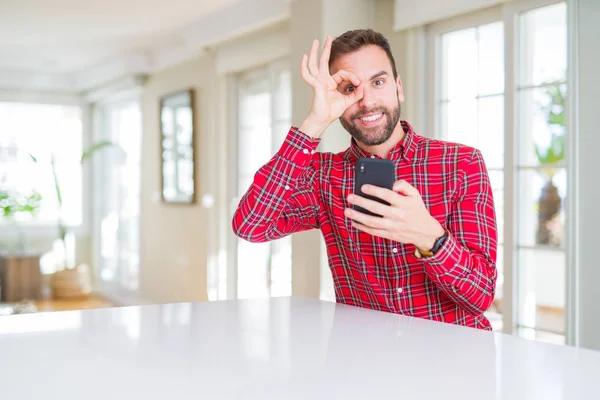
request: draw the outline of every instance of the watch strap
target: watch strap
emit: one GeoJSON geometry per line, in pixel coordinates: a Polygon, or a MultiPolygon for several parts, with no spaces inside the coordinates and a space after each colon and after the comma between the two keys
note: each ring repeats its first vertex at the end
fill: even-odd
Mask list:
{"type": "Polygon", "coordinates": [[[419,249],[417,246],[415,249],[415,257],[421,259],[419,258],[426,257],[430,257],[437,253],[441,247],[442,247],[446,240],[448,236],[448,232],[449,231],[445,230],[444,234],[435,240],[434,245],[433,245],[432,249],[428,250],[419,249]]]}

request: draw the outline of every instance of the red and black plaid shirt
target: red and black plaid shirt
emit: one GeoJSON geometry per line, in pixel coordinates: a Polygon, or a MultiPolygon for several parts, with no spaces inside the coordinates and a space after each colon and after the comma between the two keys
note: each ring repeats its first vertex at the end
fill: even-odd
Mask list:
{"type": "Polygon", "coordinates": [[[431,139],[417,135],[406,121],[401,121],[406,136],[387,156],[396,163],[396,178],[406,180],[419,191],[427,209],[450,234],[444,245],[433,257],[416,258],[414,246],[372,236],[353,227],[343,211],[348,206],[347,196],[354,191],[355,165],[358,158],[374,156],[361,150],[353,140],[347,150],[338,154],[314,152],[321,140],[310,138],[293,126],[277,154],[255,174],[253,183],[242,199],[232,221],[233,229],[238,236],[253,243],[277,239],[295,232],[318,228],[322,231],[327,247],[329,265],[332,272],[337,302],[439,321],[490,330],[492,326],[483,314],[490,306],[495,295],[497,236],[495,213],[490,181],[480,152],[470,147],[431,139]]]}

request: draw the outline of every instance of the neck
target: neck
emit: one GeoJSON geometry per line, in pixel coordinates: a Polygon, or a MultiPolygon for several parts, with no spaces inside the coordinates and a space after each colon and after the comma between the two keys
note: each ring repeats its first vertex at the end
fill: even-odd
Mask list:
{"type": "Polygon", "coordinates": [[[394,147],[403,139],[406,133],[404,132],[401,121],[399,120],[390,138],[385,142],[381,144],[369,146],[357,141],[357,146],[364,151],[369,153],[374,154],[382,158],[387,159],[389,154],[394,147]]]}

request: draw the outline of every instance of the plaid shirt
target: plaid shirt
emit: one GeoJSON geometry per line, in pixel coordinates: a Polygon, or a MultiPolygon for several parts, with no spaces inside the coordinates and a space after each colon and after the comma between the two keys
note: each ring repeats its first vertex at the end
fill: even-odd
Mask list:
{"type": "Polygon", "coordinates": [[[337,302],[384,311],[490,330],[492,326],[483,314],[490,306],[495,295],[497,236],[495,213],[490,181],[480,151],[469,147],[418,136],[407,122],[401,121],[406,136],[393,148],[388,157],[396,163],[396,177],[407,181],[419,191],[426,207],[449,233],[448,239],[434,256],[418,258],[415,254],[415,246],[369,235],[354,228],[342,210],[348,207],[347,196],[354,191],[355,164],[358,158],[375,156],[362,151],[353,140],[347,150],[338,154],[314,152],[320,140],[311,138],[292,127],[278,153],[256,173],[253,183],[241,200],[232,222],[234,232],[243,239],[254,242],[270,241],[296,232],[317,228],[322,231],[327,247],[329,265],[332,272],[337,302]]]}

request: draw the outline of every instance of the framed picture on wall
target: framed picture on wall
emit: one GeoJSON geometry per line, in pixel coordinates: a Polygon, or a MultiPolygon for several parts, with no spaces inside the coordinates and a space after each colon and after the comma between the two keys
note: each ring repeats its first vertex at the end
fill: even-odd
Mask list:
{"type": "Polygon", "coordinates": [[[193,204],[195,200],[195,166],[194,139],[195,135],[193,89],[189,89],[161,96],[160,107],[161,155],[161,195],[163,203],[184,204],[193,204]]]}

